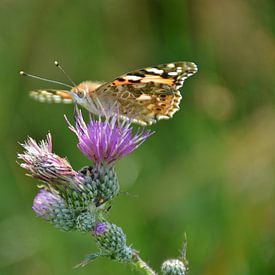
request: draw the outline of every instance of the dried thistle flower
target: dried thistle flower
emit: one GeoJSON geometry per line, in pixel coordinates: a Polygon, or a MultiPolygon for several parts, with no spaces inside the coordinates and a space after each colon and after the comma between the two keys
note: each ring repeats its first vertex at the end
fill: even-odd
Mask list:
{"type": "Polygon", "coordinates": [[[39,143],[30,137],[27,140],[22,146],[25,150],[23,154],[18,154],[18,158],[24,161],[19,165],[23,168],[29,171],[29,175],[35,178],[37,178],[45,182],[58,183],[64,182],[68,182],[75,178],[77,172],[73,170],[69,162],[64,158],[62,158],[52,152],[52,138],[50,133],[49,133],[46,140],[43,140],[39,143]]]}

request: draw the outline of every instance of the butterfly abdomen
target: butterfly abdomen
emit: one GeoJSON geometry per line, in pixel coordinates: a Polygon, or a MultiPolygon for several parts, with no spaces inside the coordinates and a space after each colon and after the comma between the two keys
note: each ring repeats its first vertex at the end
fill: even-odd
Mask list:
{"type": "Polygon", "coordinates": [[[40,102],[47,103],[62,103],[69,104],[73,102],[73,100],[70,94],[65,90],[59,90],[47,89],[44,90],[40,90],[31,91],[30,93],[30,97],[40,102]]]}

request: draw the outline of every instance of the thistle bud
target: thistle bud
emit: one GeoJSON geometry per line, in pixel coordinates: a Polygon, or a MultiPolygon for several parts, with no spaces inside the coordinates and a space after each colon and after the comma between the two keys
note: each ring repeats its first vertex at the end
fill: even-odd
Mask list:
{"type": "Polygon", "coordinates": [[[134,251],[126,245],[126,237],[122,229],[114,224],[109,223],[108,221],[97,223],[94,229],[93,234],[99,247],[104,253],[108,255],[113,259],[123,262],[132,260],[134,255],[134,251]]]}
{"type": "Polygon", "coordinates": [[[185,275],[187,270],[187,269],[183,262],[177,259],[169,259],[171,260],[167,260],[163,263],[161,268],[162,274],[167,275],[185,275]]]}
{"type": "Polygon", "coordinates": [[[38,216],[53,224],[54,226],[63,230],[68,231],[74,229],[75,225],[75,213],[72,208],[68,208],[66,203],[57,193],[53,193],[44,189],[41,189],[34,199],[33,205],[32,209],[36,212],[37,216],[38,216]]]}

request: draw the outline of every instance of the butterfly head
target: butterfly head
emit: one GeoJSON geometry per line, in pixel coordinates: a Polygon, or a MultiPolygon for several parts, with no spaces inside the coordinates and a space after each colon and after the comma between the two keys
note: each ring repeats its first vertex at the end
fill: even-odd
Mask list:
{"type": "Polygon", "coordinates": [[[81,102],[87,95],[87,90],[80,88],[78,86],[74,88],[70,91],[68,91],[69,93],[77,103],[81,102]]]}
{"type": "Polygon", "coordinates": [[[97,87],[101,86],[101,83],[88,81],[86,81],[81,83],[75,87],[70,91],[69,92],[73,99],[78,105],[82,106],[90,111],[90,112],[97,113],[97,106],[93,97],[93,93],[96,89],[97,87]]]}
{"type": "Polygon", "coordinates": [[[82,87],[79,87],[79,85],[70,90],[68,92],[72,98],[75,103],[81,106],[86,107],[87,103],[87,95],[88,91],[82,87]]]}

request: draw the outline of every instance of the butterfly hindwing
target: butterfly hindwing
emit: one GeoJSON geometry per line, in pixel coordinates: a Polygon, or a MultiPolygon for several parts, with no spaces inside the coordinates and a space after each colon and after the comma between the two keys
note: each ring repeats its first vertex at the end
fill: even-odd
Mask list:
{"type": "Polygon", "coordinates": [[[151,124],[161,119],[170,119],[176,111],[179,110],[179,104],[181,100],[181,95],[179,91],[183,84],[185,79],[192,75],[197,71],[197,67],[194,63],[188,62],[177,62],[173,63],[165,64],[133,71],[119,77],[112,82],[104,85],[95,90],[95,95],[104,101],[117,101],[117,105],[122,116],[130,118],[134,120],[134,122],[145,125],[151,124]]]}

